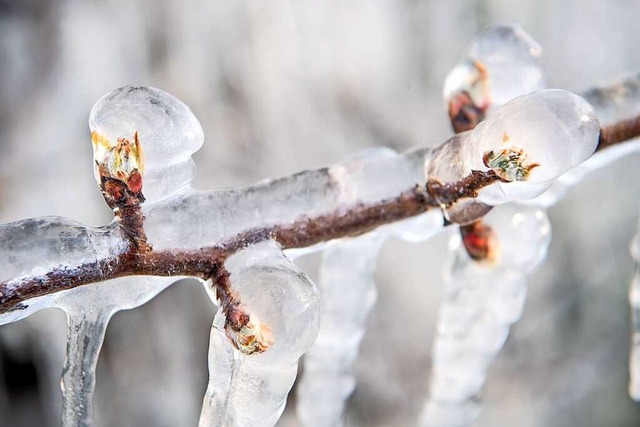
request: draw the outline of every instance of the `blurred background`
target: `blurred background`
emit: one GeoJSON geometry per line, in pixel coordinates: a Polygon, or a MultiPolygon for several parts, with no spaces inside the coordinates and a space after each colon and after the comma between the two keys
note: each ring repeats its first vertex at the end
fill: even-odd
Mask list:
{"type": "MultiPolygon", "coordinates": [[[[93,1],[0,0],[0,223],[42,215],[62,215],[96,226],[112,220],[94,181],[87,118],[93,103],[103,94],[125,84],[156,86],[187,102],[202,123],[206,136],[205,147],[196,155],[198,188],[233,186],[336,162],[350,153],[372,146],[386,146],[402,151],[418,145],[435,146],[452,135],[441,96],[442,81],[469,41],[485,26],[496,23],[518,23],[542,45],[551,86],[577,91],[639,69],[640,1],[464,0],[455,2],[430,0],[221,1],[217,0],[93,1]]],[[[627,364],[629,341],[629,312],[626,291],[633,267],[627,247],[636,227],[640,189],[640,163],[637,154],[589,176],[550,211],[554,237],[546,264],[532,276],[524,317],[512,329],[508,342],[490,371],[478,426],[640,426],[640,406],[627,397],[627,364]]],[[[179,282],[139,309],[117,314],[109,328],[97,371],[96,426],[195,426],[207,380],[206,355],[210,326],[215,310],[196,282],[179,282]]],[[[384,246],[378,269],[379,295],[356,367],[359,384],[348,408],[348,426],[413,425],[427,395],[430,354],[438,306],[444,292],[441,274],[447,263],[447,232],[421,245],[392,240],[384,246]]],[[[66,327],[64,313],[48,309],[22,321],[0,328],[0,426],[57,426],[60,421],[59,378],[64,355],[66,327]]],[[[293,394],[280,426],[296,426],[293,394]]],[[[300,262],[312,278],[316,276],[317,257],[311,256],[300,262]]]]}

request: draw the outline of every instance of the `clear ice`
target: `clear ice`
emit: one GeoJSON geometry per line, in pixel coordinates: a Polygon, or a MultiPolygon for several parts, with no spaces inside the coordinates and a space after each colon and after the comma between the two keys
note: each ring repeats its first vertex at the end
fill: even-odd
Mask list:
{"type": "MultiPolygon", "coordinates": [[[[480,92],[461,71],[451,75],[445,93],[464,89],[490,103],[491,116],[473,131],[453,137],[436,150],[420,149],[401,154],[386,150],[339,164],[239,188],[201,191],[191,189],[195,168],[191,155],[204,143],[201,125],[185,104],[159,89],[126,86],[102,97],[89,116],[97,179],[102,168],[115,177],[140,174],[145,202],[141,206],[148,243],[155,250],[197,249],[223,243],[248,230],[275,225],[290,225],[299,220],[389,199],[433,178],[446,182],[460,180],[475,169],[491,169],[512,179],[481,190],[478,201],[493,205],[540,196],[556,178],[588,158],[596,147],[599,126],[590,105],[575,95],[559,90],[542,91],[518,98],[497,109],[501,101],[539,88],[545,81],[538,62],[539,48],[519,28],[497,27],[486,32],[484,40],[473,45],[461,69],[484,73],[487,92],[480,92]],[[527,168],[527,181],[520,181],[521,173],[503,160],[520,150],[527,155],[519,159],[527,168]],[[500,76],[508,69],[526,76],[516,86],[500,76]],[[509,54],[518,60],[508,64],[509,54]]],[[[318,327],[318,298],[313,284],[286,258],[275,242],[265,242],[244,249],[227,260],[233,289],[275,341],[263,354],[245,355],[234,349],[223,332],[224,313],[218,311],[211,334],[210,380],[203,406],[201,425],[272,425],[277,422],[296,374],[298,358],[311,346],[318,327]]],[[[346,297],[334,287],[343,282],[354,299],[373,296],[373,259],[383,239],[394,233],[408,240],[424,240],[443,226],[441,213],[432,212],[382,228],[369,236],[306,249],[288,251],[291,257],[327,248],[321,280],[326,297],[326,323],[309,361],[309,378],[335,343],[326,339],[327,334],[341,331],[346,344],[331,355],[339,390],[312,405],[302,403],[298,413],[315,423],[313,411],[336,402],[332,413],[322,412],[328,425],[342,415],[344,400],[354,385],[348,370],[364,330],[363,320],[371,304],[360,303],[337,327],[346,297]],[[354,261],[344,270],[340,253],[354,261]]],[[[136,307],[147,301],[179,278],[126,277],[26,300],[19,308],[0,315],[0,324],[16,321],[46,307],[59,307],[67,313],[69,322],[67,355],[62,380],[65,426],[90,426],[96,362],[108,321],[115,311],[136,307]]],[[[130,247],[117,222],[101,227],[88,227],[65,218],[45,217],[0,225],[0,282],[4,282],[3,297],[14,297],[23,278],[38,277],[44,287],[52,280],[46,273],[56,269],[89,271],[98,275],[130,247]]],[[[507,265],[515,255],[528,259],[535,256],[519,246],[519,252],[504,253],[498,267],[475,266],[459,252],[450,287],[466,285],[472,272],[485,279],[495,273],[502,281],[481,295],[490,302],[463,344],[448,336],[437,348],[441,366],[448,366],[439,354],[458,354],[476,343],[482,351],[467,368],[471,383],[462,382],[446,394],[439,392],[443,373],[434,377],[431,408],[426,414],[451,414],[451,403],[463,409],[457,416],[478,411],[473,399],[461,403],[461,396],[477,392],[485,375],[473,369],[485,366],[503,342],[510,323],[519,317],[525,282],[507,265]]],[[[625,90],[585,94],[598,110],[614,111],[635,93],[636,77],[624,81],[625,90]]],[[[312,402],[323,386],[304,379],[300,401],[312,402]]],[[[536,230],[539,219],[524,207],[507,222],[520,218],[536,230]]],[[[452,292],[443,311],[459,309],[452,292]]],[[[505,247],[509,244],[509,231],[499,236],[505,247]]]]}
{"type": "MultiPolygon", "coordinates": [[[[438,334],[434,347],[430,397],[423,412],[422,423],[429,426],[463,426],[471,424],[480,412],[479,395],[489,364],[507,337],[509,326],[520,317],[526,291],[524,269],[543,261],[549,241],[549,224],[545,213],[539,209],[553,205],[565,192],[568,187],[578,182],[588,173],[638,149],[638,142],[618,145],[590,156],[597,146],[596,138],[582,138],[583,144],[565,144],[558,130],[567,114],[584,115],[587,126],[582,127],[583,134],[594,133],[596,127],[636,116],[640,111],[640,87],[638,76],[631,76],[615,84],[591,90],[581,94],[592,107],[584,107],[585,102],[576,96],[576,110],[558,114],[558,128],[546,128],[546,136],[531,138],[531,148],[525,148],[527,155],[540,165],[531,169],[531,178],[525,183],[513,182],[486,189],[478,200],[497,205],[506,194],[510,198],[529,195],[534,199],[520,198],[531,207],[511,207],[514,211],[504,217],[502,223],[520,223],[530,210],[535,210],[535,218],[529,221],[534,231],[523,236],[523,242],[536,235],[540,238],[527,248],[523,243],[507,252],[508,256],[523,253],[523,259],[536,260],[533,264],[522,263],[523,270],[503,268],[504,247],[513,244],[514,230],[499,231],[500,227],[494,226],[498,240],[503,247],[499,253],[500,261],[497,265],[486,262],[479,264],[469,258],[457,242],[449,278],[449,286],[440,315],[438,334]],[[508,314],[500,321],[486,319],[492,308],[487,299],[505,289],[510,289],[517,297],[510,301],[504,300],[501,304],[508,314]],[[564,147],[566,151],[553,152],[537,143],[538,139],[564,147]],[[570,169],[563,173],[552,169],[559,164],[570,169]],[[546,164],[553,167],[542,172],[541,166],[546,164]],[[537,148],[542,148],[540,157],[535,153],[537,148]],[[471,269],[480,270],[469,274],[464,273],[471,269]],[[538,181],[538,188],[528,184],[538,181]]],[[[529,136],[527,131],[519,125],[515,115],[505,107],[493,114],[493,109],[516,96],[545,87],[544,73],[539,61],[540,49],[534,41],[518,28],[493,27],[485,31],[471,46],[462,61],[447,77],[444,91],[445,101],[450,103],[457,93],[468,92],[475,104],[490,113],[488,120],[475,128],[483,142],[499,139],[501,130],[491,121],[501,122],[499,115],[504,114],[513,122],[518,134],[505,130],[501,135],[506,146],[529,136]],[[481,58],[480,52],[494,59],[497,66],[493,69],[485,65],[493,61],[481,58]],[[489,84],[491,78],[499,75],[500,86],[489,84]],[[521,79],[521,74],[532,78],[521,79]]],[[[631,369],[630,394],[640,395],[640,353],[637,349],[638,338],[634,334],[630,365],[631,369]]],[[[531,123],[552,123],[540,109],[534,114],[526,113],[531,123]]],[[[634,305],[635,278],[630,291],[630,302],[634,305]]],[[[496,214],[495,210],[485,218],[490,223],[496,214]]],[[[636,329],[638,315],[636,303],[634,315],[636,329]]],[[[569,132],[576,137],[579,133],[574,129],[569,132]]],[[[436,174],[446,175],[446,171],[435,171],[436,174]]],[[[462,135],[460,144],[467,143],[462,135]]]]}
{"type": "MultiPolygon", "coordinates": [[[[473,260],[461,244],[459,232],[452,240],[450,265],[446,279],[445,299],[439,314],[437,335],[433,347],[430,392],[419,423],[425,426],[467,426],[472,424],[481,411],[480,396],[490,365],[506,340],[511,325],[521,317],[526,297],[526,271],[544,260],[550,239],[550,226],[545,212],[511,205],[499,206],[483,218],[484,227],[488,224],[493,234],[488,238],[489,256],[483,261],[473,260]]],[[[445,83],[445,101],[451,103],[454,96],[462,91],[475,95],[474,103],[488,113],[487,123],[481,123],[476,129],[486,127],[492,139],[498,139],[501,129],[493,123],[504,122],[493,117],[495,109],[515,97],[544,88],[545,78],[539,58],[541,50],[535,42],[518,27],[492,27],[482,33],[471,45],[464,60],[450,73],[445,83]],[[470,87],[462,77],[464,68],[483,72],[470,87]],[[500,85],[489,85],[491,78],[499,76],[500,85]],[[519,75],[533,77],[520,80],[519,75]]],[[[484,158],[485,166],[498,167],[509,155],[525,148],[515,145],[512,149],[512,131],[505,129],[501,135],[505,151],[491,150],[491,155],[484,158]]],[[[510,181],[528,180],[531,173],[543,163],[536,159],[532,166],[500,171],[500,176],[510,181]]],[[[526,138],[527,134],[514,119],[513,128],[526,138]]],[[[517,114],[509,113],[506,118],[511,121],[517,114]]],[[[474,143],[466,138],[460,137],[462,143],[474,143]]],[[[531,144],[535,148],[537,137],[531,138],[531,144]]],[[[522,139],[517,136],[516,144],[522,139]]]]}
{"type": "Polygon", "coordinates": [[[356,386],[351,367],[357,356],[360,343],[366,329],[366,318],[375,302],[377,294],[374,277],[378,252],[385,239],[384,235],[377,231],[357,238],[341,240],[325,250],[322,255],[320,270],[320,285],[322,300],[320,331],[316,340],[304,359],[304,368],[302,378],[297,391],[297,415],[304,426],[328,427],[343,425],[343,416],[347,399],[356,386]]]}
{"type": "Polygon", "coordinates": [[[200,123],[187,106],[171,95],[156,88],[125,86],[103,96],[94,106],[90,114],[89,123],[94,151],[94,162],[99,163],[104,161],[116,147],[121,138],[133,140],[136,132],[141,142],[143,162],[140,168],[143,179],[143,193],[148,202],[164,199],[181,190],[189,187],[195,173],[195,164],[190,156],[203,145],[204,135],[200,123]]]}
{"type": "MultiPolygon", "coordinates": [[[[603,86],[594,88],[581,93],[581,96],[593,106],[601,126],[605,126],[635,117],[640,116],[640,75],[635,74],[603,86]]],[[[618,144],[597,152],[590,158],[560,176],[547,191],[530,201],[533,204],[539,206],[551,206],[561,199],[569,188],[583,180],[585,176],[633,153],[640,151],[640,139],[637,138],[623,144],[618,144]]]]}
{"type": "MultiPolygon", "coordinates": [[[[377,293],[374,277],[379,249],[390,235],[395,235],[406,240],[419,241],[424,240],[443,228],[442,216],[436,212],[429,212],[417,217],[384,227],[359,237],[336,241],[324,249],[319,273],[322,302],[320,327],[317,339],[304,358],[304,369],[297,392],[297,414],[302,424],[309,426],[338,426],[343,424],[346,401],[356,386],[351,367],[357,356],[360,343],[366,329],[366,319],[375,302],[377,293]]],[[[345,169],[359,173],[354,175],[352,192],[364,194],[369,182],[377,176],[383,176],[386,181],[392,181],[397,172],[385,173],[385,160],[398,159],[398,154],[391,149],[377,148],[357,153],[345,161],[345,169]]],[[[385,188],[381,187],[376,190],[384,194],[385,188]]]]}
{"type": "Polygon", "coordinates": [[[210,379],[204,399],[199,427],[228,426],[274,426],[285,407],[286,400],[297,374],[298,360],[314,341],[318,332],[320,303],[317,288],[294,264],[285,257],[277,243],[268,241],[248,247],[231,256],[225,264],[230,275],[233,291],[237,292],[252,322],[262,324],[264,334],[271,344],[263,353],[245,354],[233,347],[226,338],[224,329],[225,315],[220,308],[216,314],[211,332],[209,363],[210,379]]]}
{"type": "Polygon", "coordinates": [[[462,245],[458,234],[452,239],[452,255],[444,301],[440,308],[437,333],[432,352],[432,364],[429,396],[420,421],[423,426],[469,426],[480,412],[479,395],[491,363],[504,344],[511,325],[521,317],[526,297],[526,276],[544,260],[550,240],[550,225],[546,214],[541,210],[513,205],[504,205],[496,208],[484,218],[485,223],[491,226],[499,238],[496,256],[493,261],[478,262],[471,259],[462,245]]]}
{"type": "Polygon", "coordinates": [[[93,396],[95,385],[95,371],[99,354],[104,338],[106,329],[111,318],[115,312],[135,308],[147,302],[179,278],[173,277],[145,277],[141,276],[120,278],[74,289],[59,294],[55,306],[66,312],[68,321],[68,331],[65,363],[62,372],[61,387],[63,400],[62,423],[63,427],[89,427],[92,423],[93,396]]]}
{"type": "Polygon", "coordinates": [[[486,170],[485,153],[500,153],[504,150],[520,151],[525,166],[533,167],[525,181],[501,182],[481,190],[477,201],[492,205],[534,198],[547,190],[558,176],[589,158],[598,146],[599,124],[591,106],[584,99],[567,91],[549,89],[516,98],[497,110],[473,130],[456,136],[435,150],[429,168],[428,176],[446,182],[456,181],[466,176],[473,170],[486,170]]]}
{"type": "Polygon", "coordinates": [[[467,48],[461,60],[445,78],[443,94],[445,101],[450,104],[461,92],[469,95],[475,106],[482,108],[489,113],[516,97],[546,88],[546,77],[540,59],[542,48],[521,27],[512,25],[508,26],[492,26],[483,31],[467,48]]]}

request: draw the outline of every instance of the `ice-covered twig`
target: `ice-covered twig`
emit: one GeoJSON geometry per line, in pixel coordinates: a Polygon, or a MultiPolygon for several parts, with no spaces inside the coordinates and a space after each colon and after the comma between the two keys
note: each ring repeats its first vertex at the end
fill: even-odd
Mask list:
{"type": "MultiPolygon", "coordinates": [[[[375,301],[377,293],[374,277],[378,253],[387,236],[385,230],[378,230],[359,237],[339,240],[324,250],[319,271],[320,288],[322,295],[321,321],[318,337],[305,356],[303,374],[299,384],[297,398],[297,410],[298,416],[303,425],[336,427],[342,425],[346,400],[355,388],[355,379],[351,370],[351,366],[357,356],[359,345],[365,331],[365,320],[375,301]]],[[[378,172],[365,164],[366,160],[398,157],[392,149],[378,148],[358,153],[349,160],[349,168],[369,170],[361,174],[362,181],[355,186],[365,186],[370,176],[378,172]]]]}
{"type": "Polygon", "coordinates": [[[287,396],[296,377],[298,359],[308,348],[316,337],[319,319],[319,299],[315,285],[283,255],[279,245],[271,240],[249,246],[230,257],[225,263],[232,286],[243,306],[242,310],[250,318],[241,330],[234,331],[234,347],[229,342],[229,313],[220,306],[212,328],[209,355],[210,380],[204,399],[200,427],[227,426],[272,426],[277,422],[284,408],[287,396]]]}
{"type": "MultiPolygon", "coordinates": [[[[473,291],[477,280],[486,284],[485,293],[496,292],[511,279],[495,264],[496,250],[503,233],[496,233],[490,225],[479,220],[471,224],[461,226],[462,240],[467,253],[472,259],[483,263],[485,270],[480,274],[469,275],[465,280],[455,280],[459,275],[452,273],[446,300],[439,319],[439,331],[434,348],[434,367],[432,371],[432,387],[430,399],[426,406],[423,421],[427,425],[461,426],[470,424],[480,410],[477,399],[490,361],[503,343],[498,344],[481,363],[472,363],[476,357],[484,351],[471,351],[464,354],[464,342],[449,339],[442,331],[459,324],[460,320],[448,314],[454,309],[457,316],[464,319],[476,312],[489,309],[480,302],[482,298],[465,300],[464,295],[473,291]],[[449,366],[450,372],[458,372],[457,378],[447,378],[447,371],[438,361],[446,350],[460,353],[459,366],[449,366]]],[[[535,43],[518,28],[496,27],[486,30],[471,46],[469,56],[482,71],[481,79],[471,79],[474,67],[465,67],[465,60],[449,74],[445,88],[445,99],[449,99],[449,113],[455,131],[470,129],[481,121],[492,108],[501,104],[495,99],[508,99],[507,94],[517,95],[531,90],[528,84],[534,81],[544,86],[544,78],[538,58],[540,50],[535,43]],[[487,83],[499,73],[502,77],[500,87],[492,87],[487,83]],[[537,77],[530,81],[519,78],[522,74],[537,77]],[[493,69],[478,66],[486,62],[494,64],[493,69]],[[510,74],[503,72],[518,68],[518,73],[510,74]],[[478,46],[486,46],[485,50],[478,54],[478,46]],[[473,93],[477,96],[463,96],[455,94],[473,93]],[[453,101],[457,102],[457,108],[452,110],[453,101]],[[492,60],[486,61],[482,55],[488,56],[492,60]],[[462,115],[466,111],[474,114],[462,115]]],[[[554,202],[562,195],[568,183],[577,182],[574,176],[586,173],[588,164],[605,164],[616,158],[615,150],[602,150],[637,133],[640,123],[638,115],[640,93],[637,75],[607,87],[588,91],[584,95],[594,106],[599,117],[603,119],[597,154],[584,164],[564,175],[544,194],[530,203],[544,206],[554,202]]],[[[506,338],[509,326],[487,323],[485,334],[492,332],[506,338]]],[[[474,336],[473,328],[468,325],[460,327],[467,339],[474,336]]],[[[464,269],[464,262],[453,263],[453,269],[464,269]]],[[[501,161],[510,161],[507,155],[501,154],[501,161]]],[[[504,220],[516,220],[518,213],[504,220]]],[[[470,266],[474,263],[463,257],[470,266]]],[[[528,170],[523,169],[520,173],[527,174],[528,170]]],[[[461,258],[461,250],[455,257],[461,258]]],[[[524,284],[525,276],[520,279],[524,284]]]]}
{"type": "MultiPolygon", "coordinates": [[[[303,375],[298,388],[297,403],[297,412],[303,424],[311,426],[337,426],[342,424],[346,401],[355,388],[355,380],[351,369],[358,352],[360,342],[365,332],[367,315],[373,306],[377,292],[374,277],[379,249],[389,236],[394,235],[406,240],[423,241],[443,228],[443,218],[436,210],[426,214],[384,227],[356,238],[341,239],[331,244],[323,252],[319,275],[322,298],[321,325],[317,340],[305,355],[303,375]]],[[[354,186],[356,192],[360,188],[366,188],[368,179],[386,173],[369,160],[377,158],[390,160],[399,156],[392,149],[376,148],[355,155],[348,159],[347,169],[360,170],[358,183],[354,186]]],[[[394,179],[393,172],[385,178],[389,181],[394,179]]]]}
{"type": "MultiPolygon", "coordinates": [[[[317,326],[313,287],[282,255],[281,250],[303,248],[340,238],[359,236],[381,226],[403,220],[433,208],[445,209],[448,221],[468,223],[487,213],[486,206],[534,197],[547,189],[558,176],[587,159],[595,148],[599,131],[590,107],[580,98],[563,91],[545,91],[514,100],[475,130],[453,138],[434,151],[425,149],[354,165],[338,165],[232,190],[195,191],[189,186],[195,172],[191,154],[201,146],[204,137],[198,121],[184,104],[162,91],[150,88],[124,87],[105,96],[95,106],[90,118],[96,177],[107,202],[114,211],[115,221],[106,227],[90,228],[59,217],[28,220],[0,226],[0,322],[11,322],[46,306],[66,306],[70,325],[70,343],[64,381],[67,404],[65,415],[68,425],[88,423],[97,356],[108,319],[114,310],[153,297],[160,288],[146,289],[135,276],[163,276],[161,287],[169,284],[179,276],[197,277],[208,284],[220,306],[212,342],[212,378],[203,413],[203,424],[274,424],[295,375],[296,358],[309,346],[317,326]],[[85,297],[98,298],[101,288],[108,289],[97,313],[85,297]],[[296,305],[305,307],[299,320],[282,317],[296,305]],[[252,264],[254,254],[266,264],[252,264]],[[128,294],[132,288],[140,291],[138,298],[128,294]],[[77,361],[75,349],[85,354],[77,361]],[[261,300],[253,304],[251,298],[257,295],[261,300]],[[116,296],[124,290],[123,302],[116,296]],[[241,257],[244,265],[233,265],[241,257]]],[[[473,64],[484,86],[500,84],[484,78],[491,63],[473,64]]],[[[616,142],[635,133],[615,131],[600,140],[616,142]]]]}
{"type": "MultiPolygon", "coordinates": [[[[439,313],[438,330],[434,344],[430,394],[422,415],[421,423],[426,426],[464,427],[470,425],[480,412],[480,393],[490,365],[506,339],[510,325],[520,318],[526,295],[526,278],[518,262],[510,266],[509,260],[513,255],[509,254],[503,259],[502,249],[503,241],[513,250],[534,249],[530,257],[534,263],[539,262],[550,239],[539,238],[548,234],[549,226],[546,215],[539,211],[534,214],[512,208],[505,213],[505,208],[500,208],[499,232],[482,218],[460,227],[463,246],[459,244],[460,238],[455,238],[444,304],[439,313]],[[539,226],[537,232],[531,232],[522,221],[528,221],[539,226]],[[513,242],[519,237],[524,240],[518,245],[513,242]]],[[[468,81],[458,70],[465,64],[458,65],[448,76],[445,87],[445,98],[461,99],[468,105],[462,109],[481,112],[474,116],[475,120],[460,121],[460,115],[454,115],[449,101],[449,113],[452,126],[457,133],[475,126],[511,96],[516,96],[543,88],[545,79],[539,59],[541,48],[519,27],[507,27],[488,28],[471,44],[469,56],[478,64],[488,63],[492,67],[483,66],[482,109],[478,107],[479,98],[455,96],[456,93],[467,93],[468,81]],[[498,80],[500,84],[491,86],[487,83],[492,80],[498,80]],[[522,75],[535,78],[522,79],[522,75]]],[[[511,181],[525,179],[539,165],[524,163],[512,150],[504,149],[499,152],[487,152],[484,163],[492,166],[499,163],[512,166],[503,172],[503,177],[511,181]]],[[[505,144],[511,135],[504,133],[505,144]]],[[[494,211],[489,217],[497,216],[494,211]]]]}
{"type": "Polygon", "coordinates": [[[285,249],[305,247],[342,237],[360,235],[379,226],[413,216],[433,207],[450,209],[450,219],[455,220],[454,212],[466,221],[478,215],[458,200],[476,197],[486,203],[503,203],[538,194],[549,186],[558,175],[588,158],[595,148],[599,128],[588,105],[581,98],[564,91],[541,91],[512,101],[473,131],[448,140],[431,157],[429,150],[416,150],[390,159],[372,160],[375,166],[355,170],[339,165],[260,183],[245,188],[202,192],[191,190],[188,185],[193,175],[191,153],[202,141],[201,128],[193,129],[193,114],[173,116],[175,110],[189,110],[176,99],[158,90],[141,88],[123,88],[103,98],[94,109],[92,116],[97,178],[121,216],[112,225],[94,230],[76,225],[70,227],[61,219],[28,220],[0,226],[3,244],[0,253],[3,264],[0,280],[0,310],[24,309],[26,300],[79,286],[129,275],[190,276],[209,279],[212,271],[230,255],[253,243],[274,239],[285,249]],[[504,132],[513,136],[509,145],[526,151],[530,162],[540,163],[525,182],[504,183],[499,175],[502,165],[490,170],[483,162],[485,152],[504,148],[504,132]],[[42,244],[40,233],[32,231],[42,220],[51,224],[49,245],[58,246],[68,241],[75,249],[71,260],[43,263],[23,248],[42,244]],[[91,241],[94,235],[111,242],[98,254],[91,241]],[[362,188],[354,186],[361,174],[376,169],[362,188]],[[68,236],[70,230],[84,236],[82,246],[68,236]],[[136,173],[141,170],[144,183],[140,195],[136,173]],[[147,159],[135,159],[139,149],[147,159]],[[562,150],[558,151],[558,140],[563,141],[562,150]],[[181,141],[185,147],[172,147],[181,141]],[[428,192],[420,186],[427,182],[428,192]]]}

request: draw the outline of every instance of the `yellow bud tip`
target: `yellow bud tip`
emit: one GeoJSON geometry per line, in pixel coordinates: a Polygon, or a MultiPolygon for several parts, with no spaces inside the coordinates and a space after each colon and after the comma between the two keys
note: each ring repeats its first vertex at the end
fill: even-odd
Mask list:
{"type": "Polygon", "coordinates": [[[253,321],[251,320],[237,331],[233,331],[227,330],[227,335],[230,339],[235,347],[241,352],[248,355],[257,353],[261,353],[267,350],[274,342],[273,334],[270,328],[265,324],[254,319],[253,321]]]}

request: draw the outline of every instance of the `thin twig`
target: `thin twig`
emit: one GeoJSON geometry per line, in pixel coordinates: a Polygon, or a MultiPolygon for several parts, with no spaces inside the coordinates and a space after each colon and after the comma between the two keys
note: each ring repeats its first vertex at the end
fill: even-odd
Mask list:
{"type": "MultiPolygon", "coordinates": [[[[416,184],[416,188],[376,204],[359,204],[346,209],[323,215],[303,217],[290,224],[255,228],[239,234],[229,241],[216,245],[188,251],[156,251],[147,243],[143,228],[144,219],[137,203],[118,203],[112,206],[120,219],[120,232],[129,243],[129,250],[121,254],[73,267],[57,267],[43,274],[8,280],[0,283],[0,313],[25,308],[24,302],[30,299],[85,285],[131,275],[173,276],[190,276],[204,280],[215,279],[214,271],[222,271],[224,261],[232,254],[249,245],[271,239],[275,240],[285,249],[302,248],[339,238],[357,236],[381,226],[418,215],[432,208],[449,208],[462,199],[477,197],[479,190],[501,180],[492,170],[484,172],[476,171],[458,182],[445,183],[430,179],[423,188],[416,184]]],[[[640,118],[622,122],[603,129],[601,133],[601,149],[640,135],[640,118]]],[[[224,297],[225,287],[216,282],[214,286],[224,297]]],[[[142,195],[132,194],[138,198],[142,195]]]]}

